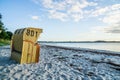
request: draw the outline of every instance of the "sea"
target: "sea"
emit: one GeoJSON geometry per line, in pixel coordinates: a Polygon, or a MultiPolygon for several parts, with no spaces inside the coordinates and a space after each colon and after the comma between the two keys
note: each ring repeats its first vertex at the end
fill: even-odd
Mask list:
{"type": "Polygon", "coordinates": [[[83,48],[96,49],[101,50],[105,50],[117,52],[120,52],[120,43],[70,43],[66,42],[68,43],[64,43],[60,42],[62,43],[43,43],[49,45],[59,46],[72,47],[83,48]]]}

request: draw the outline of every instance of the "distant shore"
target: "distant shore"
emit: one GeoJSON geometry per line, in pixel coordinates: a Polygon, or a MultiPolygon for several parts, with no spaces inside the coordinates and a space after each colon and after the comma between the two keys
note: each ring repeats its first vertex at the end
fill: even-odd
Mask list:
{"type": "Polygon", "coordinates": [[[37,41],[40,43],[120,43],[120,41],[103,41],[100,40],[96,41],[37,41]]]}

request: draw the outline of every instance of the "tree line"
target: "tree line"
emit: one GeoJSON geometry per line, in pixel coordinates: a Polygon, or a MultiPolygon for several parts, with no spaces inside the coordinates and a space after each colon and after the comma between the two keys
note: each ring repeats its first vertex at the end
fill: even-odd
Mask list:
{"type": "Polygon", "coordinates": [[[6,29],[2,21],[2,15],[0,13],[0,39],[7,40],[11,40],[11,38],[13,34],[12,32],[7,30],[7,27],[6,29]]]}

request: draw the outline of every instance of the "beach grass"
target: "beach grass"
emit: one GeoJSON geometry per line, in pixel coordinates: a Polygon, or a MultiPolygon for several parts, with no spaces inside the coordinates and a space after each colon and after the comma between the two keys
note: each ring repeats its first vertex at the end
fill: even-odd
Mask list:
{"type": "Polygon", "coordinates": [[[0,46],[10,45],[8,44],[10,44],[10,40],[6,40],[0,39],[0,46]]]}

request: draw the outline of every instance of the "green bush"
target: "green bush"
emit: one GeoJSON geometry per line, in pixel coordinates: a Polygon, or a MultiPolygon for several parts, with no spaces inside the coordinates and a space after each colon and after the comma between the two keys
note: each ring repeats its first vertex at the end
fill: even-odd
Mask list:
{"type": "Polygon", "coordinates": [[[2,21],[2,15],[0,13],[0,46],[6,45],[10,44],[10,41],[13,34],[12,32],[8,31],[7,30],[4,26],[3,22],[2,21]]]}

